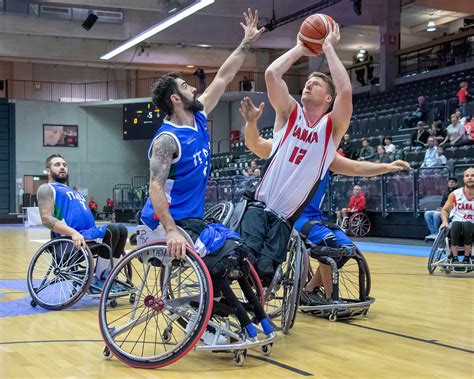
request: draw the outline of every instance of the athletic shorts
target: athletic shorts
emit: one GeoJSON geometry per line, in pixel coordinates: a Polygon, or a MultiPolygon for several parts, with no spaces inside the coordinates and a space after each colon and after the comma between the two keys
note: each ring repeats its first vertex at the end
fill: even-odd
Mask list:
{"type": "MultiPolygon", "coordinates": [[[[308,238],[313,244],[318,245],[322,244],[323,241],[328,238],[335,238],[338,245],[353,245],[353,243],[342,230],[334,228],[335,229],[328,228],[327,226],[316,224],[310,230],[308,234],[308,238]]],[[[302,217],[298,219],[295,225],[296,230],[300,231],[307,222],[312,220],[302,217]]]]}

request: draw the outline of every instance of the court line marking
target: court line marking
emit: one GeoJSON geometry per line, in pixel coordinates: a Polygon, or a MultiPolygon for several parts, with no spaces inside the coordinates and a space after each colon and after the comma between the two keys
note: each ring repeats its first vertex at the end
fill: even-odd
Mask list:
{"type": "Polygon", "coordinates": [[[340,322],[349,325],[354,326],[365,329],[378,332],[387,334],[403,338],[410,339],[415,341],[422,342],[438,346],[456,350],[468,353],[474,354],[474,350],[469,349],[451,345],[442,343],[435,340],[429,340],[396,332],[392,332],[387,330],[370,327],[353,323],[349,321],[342,321],[340,322]]]}
{"type": "MultiPolygon", "coordinates": [[[[103,340],[34,340],[30,341],[0,341],[0,345],[7,345],[43,343],[73,343],[77,342],[81,343],[85,342],[92,343],[103,343],[103,340]]],[[[287,370],[298,374],[304,376],[313,376],[314,374],[304,371],[271,359],[264,357],[260,357],[252,354],[248,354],[247,356],[273,365],[287,370]]]]}

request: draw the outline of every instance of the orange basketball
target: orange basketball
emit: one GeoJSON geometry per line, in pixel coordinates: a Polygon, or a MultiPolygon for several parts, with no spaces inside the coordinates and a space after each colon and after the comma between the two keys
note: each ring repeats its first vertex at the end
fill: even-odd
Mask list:
{"type": "Polygon", "coordinates": [[[330,30],[329,27],[329,22],[333,25],[335,24],[334,20],[330,16],[322,14],[315,14],[306,18],[301,25],[299,30],[298,37],[304,44],[307,47],[314,53],[320,53],[322,49],[322,45],[324,41],[330,30]]]}

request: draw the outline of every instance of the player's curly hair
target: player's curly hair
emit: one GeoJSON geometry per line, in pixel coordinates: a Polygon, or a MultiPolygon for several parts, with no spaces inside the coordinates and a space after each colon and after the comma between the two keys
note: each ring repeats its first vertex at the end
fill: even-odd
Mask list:
{"type": "Polygon", "coordinates": [[[155,83],[153,91],[152,101],[157,108],[162,112],[169,116],[174,113],[174,107],[171,98],[170,100],[171,95],[179,93],[177,84],[176,79],[181,77],[179,73],[172,72],[164,75],[155,83]]]}

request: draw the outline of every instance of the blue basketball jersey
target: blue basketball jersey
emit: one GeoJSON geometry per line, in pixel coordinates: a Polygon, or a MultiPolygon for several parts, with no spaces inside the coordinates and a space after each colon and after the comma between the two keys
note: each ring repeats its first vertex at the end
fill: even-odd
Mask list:
{"type": "MultiPolygon", "coordinates": [[[[169,174],[165,184],[165,194],[169,204],[171,216],[175,220],[190,218],[204,218],[205,193],[210,169],[210,147],[206,116],[204,112],[197,112],[194,118],[194,126],[187,126],[177,125],[166,119],[155,135],[150,145],[148,156],[151,160],[153,143],[160,135],[167,134],[174,138],[178,147],[178,155],[173,159],[169,174]]],[[[141,220],[153,231],[159,224],[158,218],[154,211],[149,197],[141,213],[141,220]]]]}
{"type": "Polygon", "coordinates": [[[316,193],[309,204],[305,209],[302,214],[300,218],[301,219],[303,218],[313,220],[323,220],[327,219],[323,215],[321,209],[322,204],[324,199],[326,190],[329,184],[330,178],[330,174],[328,170],[325,175],[321,180],[318,188],[316,193]]]}
{"type": "Polygon", "coordinates": [[[49,186],[53,189],[55,205],[53,216],[75,230],[80,232],[95,227],[95,222],[91,211],[89,208],[85,199],[80,193],[61,183],[49,183],[49,186]]]}

